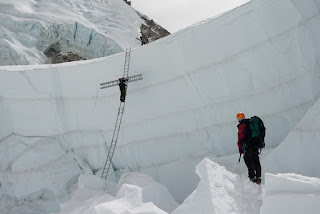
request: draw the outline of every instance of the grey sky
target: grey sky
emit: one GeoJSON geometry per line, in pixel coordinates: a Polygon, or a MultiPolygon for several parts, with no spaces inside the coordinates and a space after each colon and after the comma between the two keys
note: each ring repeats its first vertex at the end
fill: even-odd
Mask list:
{"type": "Polygon", "coordinates": [[[148,16],[167,30],[172,33],[189,26],[195,23],[220,14],[236,7],[251,0],[131,0],[132,6],[133,7],[142,13],[148,16]]]}

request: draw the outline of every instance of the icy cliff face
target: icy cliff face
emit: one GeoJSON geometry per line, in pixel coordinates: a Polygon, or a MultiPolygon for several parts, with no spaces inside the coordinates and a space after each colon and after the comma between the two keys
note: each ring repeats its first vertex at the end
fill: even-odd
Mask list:
{"type": "MultiPolygon", "coordinates": [[[[129,84],[126,108],[119,139],[112,165],[117,170],[127,167],[133,171],[145,172],[167,187],[177,201],[182,202],[194,189],[196,182],[192,173],[184,173],[182,180],[180,171],[188,172],[193,171],[194,163],[185,163],[178,167],[175,163],[191,157],[201,157],[207,154],[219,157],[236,153],[236,112],[243,111],[247,116],[258,115],[264,120],[267,130],[266,142],[268,148],[276,147],[281,143],[320,96],[320,78],[319,73],[320,51],[320,20],[319,15],[320,1],[279,0],[256,0],[215,19],[211,19],[143,47],[131,50],[130,75],[142,73],[145,80],[129,84]]],[[[58,189],[54,187],[59,180],[61,186],[71,188],[76,176],[83,172],[94,173],[102,169],[106,156],[106,152],[111,139],[119,103],[119,91],[117,87],[100,90],[99,83],[119,78],[123,71],[124,55],[120,54],[101,59],[57,65],[0,67],[0,108],[1,126],[0,133],[3,165],[1,173],[2,192],[7,196],[18,200],[39,195],[43,191],[35,184],[25,189],[25,177],[31,177],[30,182],[35,181],[47,185],[45,193],[60,202],[66,195],[65,188],[58,189]],[[12,144],[16,145],[19,152],[7,152],[12,144]],[[46,138],[45,142],[32,144],[40,137],[46,138]],[[39,162],[39,152],[44,159],[45,168],[39,162]],[[63,160],[67,160],[63,167],[63,172],[59,166],[63,160]],[[51,180],[44,176],[45,172],[50,172],[51,180]],[[46,149],[41,144],[48,144],[50,149],[46,149]],[[37,155],[32,154],[35,148],[37,155]]],[[[115,179],[112,173],[109,178],[115,179]]]]}
{"type": "Polygon", "coordinates": [[[266,181],[265,188],[266,188],[264,201],[260,214],[282,213],[286,213],[297,214],[306,212],[309,213],[318,213],[320,209],[320,195],[319,197],[320,189],[320,178],[302,176],[302,175],[290,173],[286,174],[279,174],[275,175],[267,173],[266,176],[266,181]]]}
{"type": "Polygon", "coordinates": [[[320,177],[320,164],[319,166],[320,158],[319,154],[320,148],[319,140],[320,138],[320,116],[319,112],[320,108],[320,98],[316,103],[308,112],[294,129],[290,133],[286,138],[263,162],[264,167],[264,171],[268,172],[277,173],[286,173],[293,172],[305,175],[311,176],[320,177]]]}
{"type": "Polygon", "coordinates": [[[71,52],[78,55],[82,58],[89,59],[106,56],[121,52],[124,48],[130,46],[135,47],[140,44],[136,39],[139,35],[140,31],[140,27],[143,22],[133,9],[124,2],[116,0],[107,0],[103,1],[97,0],[90,1],[80,0],[73,1],[65,0],[56,1],[52,0],[45,1],[41,0],[0,0],[0,65],[21,65],[50,63],[50,60],[45,55],[48,51],[53,50],[64,53],[71,52]]]}

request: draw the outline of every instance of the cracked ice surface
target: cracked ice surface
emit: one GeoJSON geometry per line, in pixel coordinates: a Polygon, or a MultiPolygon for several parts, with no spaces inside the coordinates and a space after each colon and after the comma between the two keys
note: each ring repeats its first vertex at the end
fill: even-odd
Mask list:
{"type": "Polygon", "coordinates": [[[96,58],[110,55],[121,52],[128,46],[136,47],[140,44],[136,39],[139,35],[139,29],[142,21],[132,8],[122,1],[111,0],[103,1],[94,0],[90,1],[79,0],[73,1],[66,0],[58,1],[51,0],[47,1],[5,0],[0,0],[0,50],[2,54],[0,56],[0,65],[14,65],[43,64],[47,62],[44,52],[53,45],[59,44],[59,51],[64,52],[72,52],[86,59],[96,58]]]}
{"type": "MultiPolygon", "coordinates": [[[[196,163],[184,161],[209,155],[220,157],[236,154],[236,112],[243,111],[247,116],[258,115],[264,120],[267,130],[267,148],[274,148],[282,142],[320,96],[319,64],[320,60],[320,35],[319,0],[314,1],[282,0],[256,0],[214,19],[210,19],[145,46],[131,50],[130,74],[143,74],[144,80],[129,85],[125,113],[116,152],[113,159],[115,169],[125,169],[147,173],[166,186],[176,201],[181,202],[194,190],[198,181],[193,172],[196,163]]],[[[56,65],[0,67],[0,106],[1,126],[0,130],[2,157],[5,166],[1,172],[2,191],[11,197],[31,197],[33,192],[38,193],[39,189],[33,182],[46,183],[50,190],[44,194],[63,200],[76,181],[76,177],[82,172],[95,173],[103,167],[107,149],[111,139],[119,103],[119,89],[115,87],[107,90],[99,90],[99,83],[116,79],[122,75],[124,58],[123,53],[102,59],[56,65]],[[47,138],[47,143],[56,154],[56,162],[53,154],[48,155],[45,160],[51,163],[42,169],[41,163],[28,161],[34,165],[24,165],[18,155],[22,158],[32,156],[26,145],[36,142],[39,137],[47,138]],[[17,154],[8,151],[12,144],[17,144],[17,154]],[[54,188],[55,185],[68,186],[69,190],[54,188]],[[19,173],[14,173],[9,166],[14,166],[19,169],[19,173]],[[48,171],[52,174],[49,180],[43,174],[48,171]],[[24,182],[25,173],[33,179],[24,182]],[[21,144],[18,137],[26,137],[21,144]],[[68,162],[62,166],[60,161],[68,162]],[[24,191],[25,185],[31,186],[24,191]],[[63,159],[58,158],[65,153],[63,159]]],[[[43,155],[50,152],[39,145],[43,155]]],[[[109,176],[114,180],[116,176],[109,176]]]]}

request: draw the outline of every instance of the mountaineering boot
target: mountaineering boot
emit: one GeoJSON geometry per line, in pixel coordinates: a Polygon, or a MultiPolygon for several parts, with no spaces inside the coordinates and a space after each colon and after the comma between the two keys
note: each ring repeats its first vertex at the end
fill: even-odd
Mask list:
{"type": "Polygon", "coordinates": [[[123,102],[125,102],[125,95],[123,93],[120,97],[120,101],[123,102]]]}
{"type": "Polygon", "coordinates": [[[259,186],[261,183],[261,178],[259,177],[255,179],[254,182],[258,184],[259,186]]]}
{"type": "Polygon", "coordinates": [[[250,181],[255,182],[256,179],[254,177],[252,178],[249,177],[250,181]]]}

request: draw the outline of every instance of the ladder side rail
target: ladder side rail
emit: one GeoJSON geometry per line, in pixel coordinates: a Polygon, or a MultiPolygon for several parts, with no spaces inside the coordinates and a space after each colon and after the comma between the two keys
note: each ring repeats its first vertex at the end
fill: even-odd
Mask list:
{"type": "Polygon", "coordinates": [[[110,165],[111,161],[109,161],[110,154],[110,149],[111,145],[109,148],[109,149],[106,161],[104,167],[101,177],[102,178],[104,178],[104,174],[107,167],[108,168],[110,165]],[[109,162],[109,165],[108,163],[109,162]]]}
{"type": "Polygon", "coordinates": [[[126,76],[124,77],[128,77],[129,67],[130,69],[130,62],[131,52],[131,48],[130,46],[128,57],[127,70],[126,76]]]}
{"type": "Polygon", "coordinates": [[[112,142],[116,142],[118,137],[119,131],[120,133],[120,128],[122,117],[122,115],[123,113],[120,114],[119,112],[118,114],[114,130],[112,140],[112,142]],[[115,137],[116,135],[116,139],[115,137]]]}
{"type": "Polygon", "coordinates": [[[102,173],[102,179],[105,171],[106,171],[106,173],[105,180],[108,174],[109,169],[112,163],[112,160],[116,145],[117,142],[112,141],[111,145],[110,145],[107,157],[105,164],[104,169],[102,173]]]}
{"type": "Polygon", "coordinates": [[[128,77],[129,66],[130,62],[130,57],[131,47],[128,49],[126,49],[126,54],[124,69],[123,77],[126,78],[128,77]]]}
{"type": "MultiPolygon", "coordinates": [[[[111,162],[110,160],[109,168],[108,166],[106,177],[105,175],[105,180],[106,180],[109,173],[110,168],[111,164],[111,162]]],[[[111,158],[111,160],[113,159],[114,151],[115,150],[113,150],[111,158]]]]}
{"type": "Polygon", "coordinates": [[[136,77],[138,78],[131,79],[127,82],[132,82],[144,79],[141,77],[136,77]]]}
{"type": "Polygon", "coordinates": [[[106,169],[110,166],[110,162],[108,158],[107,160],[109,161],[106,161],[104,170],[103,170],[101,178],[104,178],[106,174],[106,169]]]}
{"type": "Polygon", "coordinates": [[[107,169],[105,178],[106,180],[108,175],[112,162],[112,161],[114,154],[117,143],[117,138],[116,140],[112,142],[115,144],[111,144],[113,145],[109,147],[109,150],[107,159],[103,173],[104,173],[105,169],[106,171],[107,169]],[[109,164],[106,163],[110,162],[109,163],[109,164]]]}
{"type": "MultiPolygon", "coordinates": [[[[104,168],[102,173],[102,177],[106,169],[110,167],[111,161],[111,160],[110,156],[114,156],[111,154],[115,151],[112,149],[114,147],[115,148],[114,144],[116,144],[116,143],[113,138],[110,145],[108,153],[104,168]],[[109,161],[109,165],[108,163],[109,161]]],[[[114,138],[115,134],[115,130],[113,133],[113,137],[114,138]]]]}
{"type": "Polygon", "coordinates": [[[128,53],[129,49],[126,49],[125,58],[124,70],[123,77],[125,77],[126,70],[128,57],[128,53]]]}
{"type": "Polygon", "coordinates": [[[113,83],[118,84],[119,84],[119,80],[115,80],[111,81],[100,83],[101,86],[113,83]]]}
{"type": "Polygon", "coordinates": [[[124,108],[125,104],[123,103],[124,104],[121,103],[119,108],[117,117],[115,126],[111,143],[109,149],[106,162],[104,168],[102,175],[103,177],[104,172],[106,169],[107,168],[107,173],[105,177],[106,180],[109,170],[110,166],[112,162],[113,155],[116,147],[119,134],[120,130],[121,121],[122,119],[123,111],[121,111],[121,109],[124,110],[124,108]],[[107,166],[108,160],[109,162],[108,166],[107,166]]]}
{"type": "MultiPolygon", "coordinates": [[[[102,89],[115,86],[118,85],[119,85],[120,81],[119,80],[115,80],[113,81],[102,83],[100,85],[100,89],[102,89]]],[[[139,80],[140,80],[144,79],[142,78],[142,74],[138,74],[140,75],[136,75],[134,76],[128,77],[128,81],[126,82],[131,82],[139,80]]]]}
{"type": "Polygon", "coordinates": [[[100,89],[102,89],[115,86],[118,85],[119,85],[120,81],[119,83],[119,80],[114,80],[116,81],[112,81],[103,83],[100,84],[100,89]]]}
{"type": "Polygon", "coordinates": [[[128,77],[128,82],[130,82],[130,81],[142,78],[142,74],[137,74],[139,75],[133,75],[135,76],[128,77]]]}

